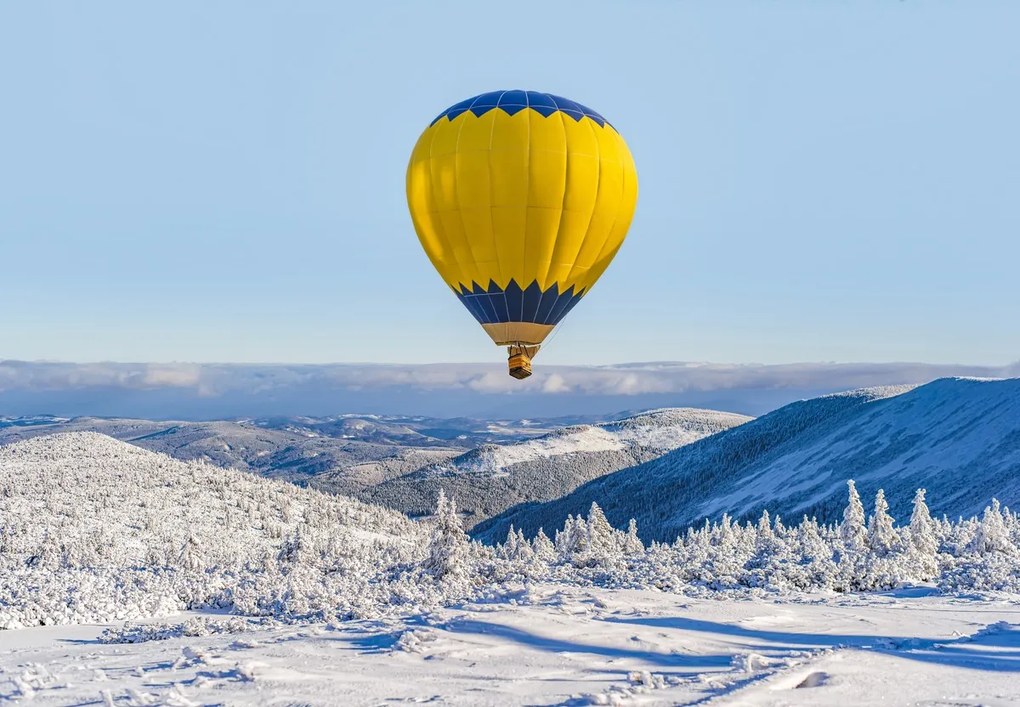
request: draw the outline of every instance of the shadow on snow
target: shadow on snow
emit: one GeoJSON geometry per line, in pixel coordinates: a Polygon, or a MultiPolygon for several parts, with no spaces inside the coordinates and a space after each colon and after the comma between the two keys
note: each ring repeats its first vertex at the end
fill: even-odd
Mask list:
{"type": "Polygon", "coordinates": [[[559,653],[581,653],[616,658],[627,658],[644,661],[666,667],[697,667],[708,668],[729,666],[732,660],[732,655],[694,655],[667,653],[588,644],[547,637],[505,625],[475,620],[457,620],[444,627],[452,633],[488,635],[537,649],[559,653]]]}
{"type": "Polygon", "coordinates": [[[816,633],[800,633],[747,628],[736,625],[682,617],[619,618],[607,617],[604,621],[610,622],[733,636],[747,639],[746,648],[754,650],[848,648],[867,650],[924,662],[957,667],[994,671],[1020,672],[1020,626],[1013,624],[994,624],[979,631],[975,635],[944,639],[924,639],[915,637],[816,633]]]}

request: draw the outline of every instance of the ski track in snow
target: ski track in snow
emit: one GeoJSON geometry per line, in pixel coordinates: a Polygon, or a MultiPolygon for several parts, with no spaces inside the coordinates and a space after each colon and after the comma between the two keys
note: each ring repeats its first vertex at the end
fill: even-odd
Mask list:
{"type": "Polygon", "coordinates": [[[280,627],[237,634],[179,638],[135,644],[102,644],[96,640],[103,626],[59,626],[0,632],[0,703],[161,705],[372,705],[422,703],[453,705],[827,705],[913,704],[930,705],[1020,704],[1020,605],[1015,598],[947,597],[916,590],[866,595],[799,595],[753,599],[695,599],[645,590],[598,590],[540,584],[503,603],[475,603],[408,618],[280,627]]]}

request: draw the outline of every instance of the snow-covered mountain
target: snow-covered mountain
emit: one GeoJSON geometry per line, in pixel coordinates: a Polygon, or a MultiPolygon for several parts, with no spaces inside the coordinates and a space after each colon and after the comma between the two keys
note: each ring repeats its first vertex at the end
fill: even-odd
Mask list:
{"type": "Polygon", "coordinates": [[[10,424],[0,429],[0,444],[47,434],[77,431],[98,432],[152,451],[162,452],[181,460],[203,460],[220,466],[246,470],[268,477],[280,478],[303,485],[322,486],[327,490],[348,494],[355,493],[364,487],[461,453],[464,447],[428,436],[400,424],[359,418],[315,420],[297,418],[241,421],[157,421],[84,417],[68,420],[36,420],[31,424],[10,424]]]}
{"type": "Polygon", "coordinates": [[[274,589],[254,586],[286,556],[304,552],[307,562],[339,562],[333,571],[338,579],[378,573],[397,557],[414,552],[424,539],[422,528],[397,512],[202,462],[184,462],[95,433],[79,432],[40,437],[0,447],[0,627],[37,622],[60,622],[149,615],[190,605],[273,601],[274,589]]]}
{"type": "Polygon", "coordinates": [[[279,537],[316,517],[329,516],[337,532],[364,540],[397,539],[414,533],[417,526],[403,515],[340,496],[334,496],[200,462],[185,462],[95,433],[81,432],[40,437],[0,447],[0,514],[9,532],[18,518],[27,522],[10,536],[15,545],[43,541],[48,535],[63,542],[100,533],[110,544],[106,550],[131,562],[146,563],[146,551],[158,540],[179,539],[182,544],[189,539],[210,553],[225,552],[232,562],[244,553],[257,554],[269,546],[277,546],[279,537]]]}
{"type": "Polygon", "coordinates": [[[83,431],[96,432],[183,460],[204,460],[220,466],[246,470],[335,493],[357,495],[367,487],[450,458],[482,444],[505,443],[533,438],[576,420],[484,420],[468,418],[442,419],[423,417],[347,414],[325,417],[274,417],[218,421],[166,421],[89,417],[65,418],[44,416],[0,418],[0,445],[41,435],[83,431]]]}
{"type": "Polygon", "coordinates": [[[458,456],[384,482],[364,492],[363,498],[417,516],[431,512],[440,487],[455,498],[468,527],[518,504],[555,499],[570,492],[579,485],[626,467],[656,458],[667,452],[702,438],[744,423],[751,419],[741,415],[696,409],[661,409],[614,421],[591,425],[569,426],[534,439],[506,445],[484,445],[458,456]]]}
{"type": "Polygon", "coordinates": [[[891,388],[862,390],[794,403],[748,423],[681,448],[652,461],[628,468],[587,483],[561,499],[511,510],[474,528],[477,537],[501,541],[511,523],[529,533],[560,526],[568,514],[582,513],[596,500],[615,526],[635,517],[645,539],[672,540],[680,530],[707,517],[718,517],[724,512],[738,518],[755,518],[765,509],[794,521],[806,513],[827,522],[837,520],[845,501],[845,480],[854,478],[866,499],[882,487],[893,500],[893,515],[904,516],[914,488],[928,488],[934,513],[955,516],[979,513],[994,495],[1005,504],[1020,505],[1020,379],[941,379],[913,389],[891,388]]]}

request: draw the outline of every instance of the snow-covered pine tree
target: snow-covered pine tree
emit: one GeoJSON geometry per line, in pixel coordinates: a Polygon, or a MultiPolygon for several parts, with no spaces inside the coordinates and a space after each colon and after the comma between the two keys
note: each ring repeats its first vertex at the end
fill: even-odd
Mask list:
{"type": "Polygon", "coordinates": [[[708,551],[708,561],[701,568],[689,567],[692,572],[692,577],[705,582],[711,587],[720,589],[738,586],[746,564],[753,550],[753,532],[745,533],[739,524],[734,524],[728,514],[724,513],[719,523],[713,526],[711,532],[712,543],[708,551]]]}
{"type": "Polygon", "coordinates": [[[889,513],[889,505],[885,498],[884,489],[879,489],[876,494],[874,511],[868,526],[867,543],[871,552],[879,556],[885,556],[895,551],[899,544],[899,538],[894,526],[894,520],[889,513]]]}
{"type": "Polygon", "coordinates": [[[1018,549],[1013,545],[1002,514],[999,501],[993,498],[991,506],[985,508],[982,518],[970,543],[970,549],[974,552],[981,554],[996,552],[1012,554],[1018,549]]]}
{"type": "Polygon", "coordinates": [[[532,542],[532,547],[536,560],[543,562],[550,563],[554,561],[556,556],[556,551],[553,543],[547,536],[541,527],[532,542]]]}
{"type": "Polygon", "coordinates": [[[534,552],[524,535],[522,530],[518,528],[516,535],[516,553],[515,558],[524,561],[531,561],[534,557],[534,552]]]}
{"type": "Polygon", "coordinates": [[[626,556],[631,557],[637,556],[643,554],[645,550],[644,545],[640,539],[637,532],[637,524],[635,519],[631,518],[628,525],[628,528],[623,547],[623,551],[626,556]]]}
{"type": "Polygon", "coordinates": [[[798,588],[807,589],[821,588],[828,589],[832,587],[836,574],[836,565],[833,559],[834,553],[832,545],[825,537],[831,531],[821,528],[814,518],[809,519],[805,516],[796,530],[794,543],[798,557],[795,565],[790,567],[788,574],[789,581],[798,588]]]}
{"type": "Polygon", "coordinates": [[[606,566],[619,559],[620,555],[620,549],[616,539],[617,534],[596,502],[592,502],[585,526],[588,540],[587,547],[587,558],[578,558],[585,562],[606,566]]]}
{"type": "Polygon", "coordinates": [[[837,571],[834,577],[834,588],[843,591],[853,591],[865,588],[866,584],[864,577],[868,551],[864,509],[854,481],[848,479],[848,504],[844,511],[843,521],[838,527],[839,539],[836,558],[837,571]]]}
{"type": "Polygon", "coordinates": [[[570,562],[578,561],[583,562],[587,560],[589,547],[589,543],[587,523],[583,517],[568,515],[562,530],[556,533],[556,550],[561,561],[570,562]]]}
{"type": "Polygon", "coordinates": [[[288,568],[301,562],[307,555],[307,542],[303,535],[301,526],[297,526],[293,532],[282,538],[276,559],[278,564],[283,568],[288,568]]]}
{"type": "Polygon", "coordinates": [[[771,540],[774,536],[773,530],[769,514],[766,508],[762,513],[761,517],[759,519],[756,530],[757,536],[757,540],[760,542],[771,540]]]}
{"type": "Polygon", "coordinates": [[[915,494],[909,528],[907,532],[909,569],[913,572],[916,581],[928,581],[935,577],[938,571],[937,553],[939,545],[934,522],[925,501],[926,490],[919,488],[915,494]]]}
{"type": "Polygon", "coordinates": [[[512,522],[509,527],[505,542],[497,548],[497,554],[506,560],[517,556],[517,545],[518,539],[516,530],[512,522]]]}
{"type": "Polygon", "coordinates": [[[859,494],[856,489],[855,483],[852,479],[847,481],[848,491],[848,503],[843,515],[843,521],[839,527],[841,538],[845,547],[848,551],[856,553],[863,552],[866,546],[865,513],[859,494]]]}
{"type": "Polygon", "coordinates": [[[745,564],[745,582],[750,586],[758,587],[767,586],[781,586],[793,581],[788,576],[790,567],[797,560],[791,555],[789,543],[786,538],[786,530],[779,521],[778,516],[774,527],[767,510],[764,510],[757,525],[753,528],[748,524],[747,533],[753,537],[753,546],[750,550],[749,557],[745,564]]]}
{"type": "Polygon", "coordinates": [[[874,512],[869,521],[867,536],[867,552],[864,557],[863,568],[857,576],[858,583],[857,588],[862,590],[887,589],[895,587],[907,580],[912,579],[913,572],[903,563],[900,552],[903,548],[897,531],[894,526],[894,520],[888,512],[889,507],[882,488],[876,494],[874,512]]]}
{"type": "Polygon", "coordinates": [[[574,518],[573,514],[569,514],[565,520],[563,528],[554,532],[554,547],[558,557],[561,559],[567,559],[569,555],[573,550],[575,544],[574,533],[574,518]]]}
{"type": "Polygon", "coordinates": [[[13,529],[10,527],[0,527],[0,554],[7,553],[13,554],[15,545],[14,547],[13,529]]]}
{"type": "Polygon", "coordinates": [[[453,499],[449,499],[441,488],[438,497],[433,531],[428,548],[428,555],[424,563],[424,569],[437,578],[446,581],[455,581],[463,579],[468,573],[469,540],[465,533],[453,499]]]}
{"type": "Polygon", "coordinates": [[[673,546],[673,561],[681,570],[680,580],[686,582],[703,577],[703,572],[709,560],[709,553],[712,548],[711,543],[712,528],[708,519],[706,519],[704,525],[698,528],[691,527],[685,536],[678,537],[673,546]]]}
{"type": "Polygon", "coordinates": [[[179,564],[184,567],[191,570],[196,571],[200,570],[204,568],[204,563],[200,544],[197,538],[192,533],[187,539],[180,553],[179,564]]]}
{"type": "Polygon", "coordinates": [[[1003,518],[1013,544],[1020,549],[1020,515],[1011,511],[1009,508],[1003,507],[1003,518]]]}
{"type": "Polygon", "coordinates": [[[506,542],[497,548],[496,555],[515,566],[514,571],[523,572],[523,568],[520,565],[530,562],[534,557],[534,552],[530,544],[523,535],[523,531],[516,529],[511,525],[508,533],[506,542]]]}

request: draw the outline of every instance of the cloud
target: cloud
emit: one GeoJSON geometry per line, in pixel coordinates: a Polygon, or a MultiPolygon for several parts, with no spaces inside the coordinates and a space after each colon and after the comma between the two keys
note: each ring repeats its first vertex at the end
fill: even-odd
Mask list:
{"type": "Polygon", "coordinates": [[[820,394],[863,387],[923,383],[945,376],[1008,377],[1020,375],[1020,363],[999,367],[902,363],[803,363],[776,365],[657,362],[600,366],[538,366],[535,376],[522,382],[507,377],[503,364],[374,365],[370,364],[301,365],[99,363],[0,361],[0,415],[52,413],[167,417],[187,415],[204,418],[269,414],[325,414],[373,411],[385,413],[447,415],[500,414],[543,415],[597,413],[664,405],[691,405],[758,414],[789,401],[820,394]]]}
{"type": "Polygon", "coordinates": [[[188,365],[151,365],[147,367],[142,377],[142,385],[149,387],[158,387],[162,386],[173,387],[199,387],[201,383],[201,367],[194,364],[188,365]]]}
{"type": "Polygon", "coordinates": [[[167,387],[196,388],[202,386],[203,368],[200,364],[141,364],[95,363],[82,364],[42,362],[0,361],[0,392],[7,390],[68,390],[103,387],[141,390],[167,387]]]}
{"type": "Polygon", "coordinates": [[[369,364],[308,365],[71,363],[0,361],[0,391],[51,391],[102,388],[140,391],[164,388],[190,389],[208,395],[223,395],[242,390],[253,393],[308,386],[322,386],[359,391],[392,388],[426,391],[469,390],[494,394],[525,393],[529,394],[626,395],[678,393],[749,388],[790,388],[837,385],[846,388],[905,383],[918,383],[945,376],[1004,377],[1020,374],[1020,364],[1001,367],[899,363],[806,363],[777,365],[686,363],[623,364],[614,366],[543,366],[534,377],[523,382],[508,378],[502,366],[482,364],[377,365],[369,364]]]}
{"type": "Polygon", "coordinates": [[[560,374],[554,373],[547,378],[541,387],[544,393],[565,393],[571,390],[564,378],[560,374]]]}

